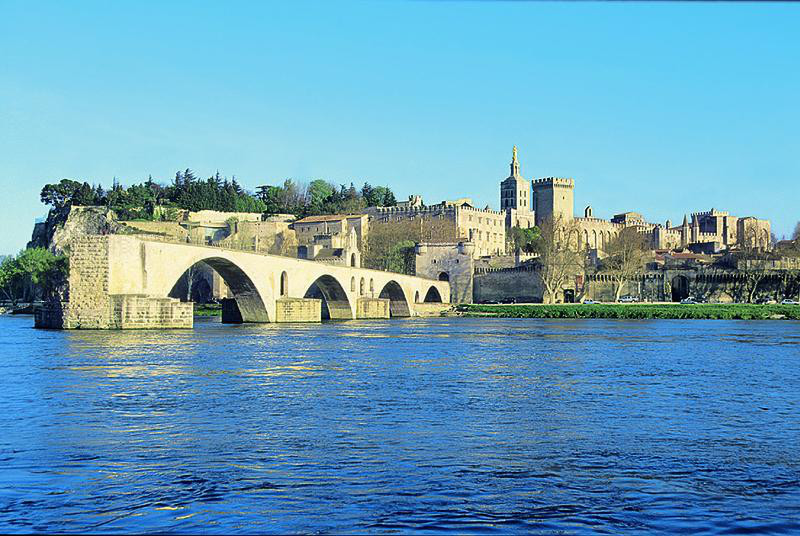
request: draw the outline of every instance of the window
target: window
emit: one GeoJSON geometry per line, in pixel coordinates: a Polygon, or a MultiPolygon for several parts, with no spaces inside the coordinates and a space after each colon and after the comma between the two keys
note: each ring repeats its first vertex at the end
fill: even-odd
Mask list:
{"type": "Polygon", "coordinates": [[[284,297],[288,295],[288,275],[286,271],[281,273],[280,282],[280,297],[284,297]]]}

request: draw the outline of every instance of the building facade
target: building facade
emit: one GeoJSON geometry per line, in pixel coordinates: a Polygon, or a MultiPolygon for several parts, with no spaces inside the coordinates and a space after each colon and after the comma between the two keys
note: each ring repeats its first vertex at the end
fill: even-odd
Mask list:
{"type": "Polygon", "coordinates": [[[453,201],[446,201],[433,205],[428,206],[424,205],[418,196],[412,196],[408,203],[391,207],[371,207],[366,210],[367,214],[375,221],[382,222],[401,221],[409,219],[442,219],[452,222],[458,238],[462,241],[468,241],[474,244],[473,254],[475,258],[483,256],[500,255],[505,254],[506,244],[505,213],[487,208],[481,209],[473,206],[470,198],[464,198],[453,201]]]}
{"type": "MultiPolygon", "coordinates": [[[[633,227],[646,236],[649,246],[655,250],[686,249],[699,253],[717,253],[726,249],[743,248],[768,249],[771,244],[771,225],[769,220],[752,217],[739,217],[714,209],[708,211],[691,213],[691,218],[685,215],[681,225],[673,226],[669,220],[664,224],[649,222],[639,212],[625,212],[616,214],[608,220],[595,217],[591,206],[587,206],[582,217],[575,217],[574,200],[575,181],[571,178],[547,177],[531,180],[532,196],[530,206],[536,225],[559,219],[564,222],[573,222],[578,229],[580,245],[602,252],[610,241],[624,228],[633,227]]],[[[515,148],[512,160],[510,177],[501,182],[501,209],[518,212],[525,209],[524,200],[525,180],[521,177],[515,148]]],[[[515,221],[512,215],[507,220],[507,225],[513,226],[515,221]]]]}

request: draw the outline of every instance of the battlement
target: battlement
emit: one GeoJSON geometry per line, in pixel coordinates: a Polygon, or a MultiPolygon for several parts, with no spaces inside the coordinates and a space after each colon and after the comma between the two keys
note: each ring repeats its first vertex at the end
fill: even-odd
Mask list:
{"type": "Polygon", "coordinates": [[[606,227],[610,228],[621,229],[625,227],[625,225],[621,223],[616,223],[605,219],[593,217],[575,217],[574,220],[579,223],[590,223],[601,224],[606,227]]]}
{"type": "Polygon", "coordinates": [[[532,184],[534,188],[538,186],[554,186],[563,187],[574,188],[574,179],[570,178],[546,177],[532,180],[532,184]]]}
{"type": "Polygon", "coordinates": [[[447,202],[443,202],[435,205],[407,207],[400,206],[384,207],[372,207],[367,211],[373,211],[376,215],[385,216],[390,216],[395,214],[424,216],[430,214],[440,214],[443,212],[456,212],[458,209],[495,215],[500,216],[505,213],[502,211],[497,211],[486,208],[480,208],[469,205],[460,205],[447,202]]]}
{"type": "Polygon", "coordinates": [[[368,208],[368,212],[373,212],[379,214],[401,214],[412,213],[417,214],[438,213],[444,211],[455,212],[456,205],[440,204],[436,205],[426,206],[411,206],[413,207],[403,206],[375,207],[368,208]]]}
{"type": "Polygon", "coordinates": [[[462,210],[478,212],[486,214],[491,214],[501,216],[506,213],[503,211],[496,211],[492,209],[486,208],[481,209],[481,208],[470,206],[458,206],[462,210]]]}
{"type": "Polygon", "coordinates": [[[707,216],[718,216],[720,217],[729,216],[729,213],[725,211],[719,211],[712,208],[711,210],[707,211],[694,212],[690,213],[693,219],[696,217],[707,216]]]}

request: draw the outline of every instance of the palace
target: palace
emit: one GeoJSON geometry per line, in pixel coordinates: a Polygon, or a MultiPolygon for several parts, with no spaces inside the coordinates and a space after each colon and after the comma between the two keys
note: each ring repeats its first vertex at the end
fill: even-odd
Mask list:
{"type": "Polygon", "coordinates": [[[506,226],[529,227],[531,220],[540,226],[544,221],[559,219],[566,222],[573,221],[581,233],[580,241],[588,248],[602,252],[611,239],[626,227],[634,227],[647,237],[652,250],[686,249],[696,253],[716,253],[729,248],[746,244],[764,249],[769,248],[771,232],[770,221],[750,216],[744,217],[733,216],[726,212],[715,210],[691,213],[691,220],[685,215],[681,225],[673,226],[669,219],[663,224],[648,222],[639,212],[625,212],[617,214],[608,220],[594,217],[592,206],[586,206],[582,217],[575,216],[574,203],[575,179],[554,177],[535,179],[530,183],[519,175],[519,165],[515,146],[511,163],[512,175],[500,183],[500,196],[501,208],[507,212],[506,226]]]}

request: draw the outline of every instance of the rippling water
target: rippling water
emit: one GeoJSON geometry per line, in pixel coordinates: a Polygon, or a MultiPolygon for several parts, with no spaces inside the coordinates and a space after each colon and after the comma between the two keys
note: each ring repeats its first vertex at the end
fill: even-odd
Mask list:
{"type": "Polygon", "coordinates": [[[66,332],[33,330],[31,318],[1,317],[0,322],[0,528],[4,532],[398,532],[455,530],[461,532],[697,532],[800,531],[800,322],[441,319],[331,323],[304,326],[226,325],[200,320],[193,331],[145,332],[66,332]]]}

